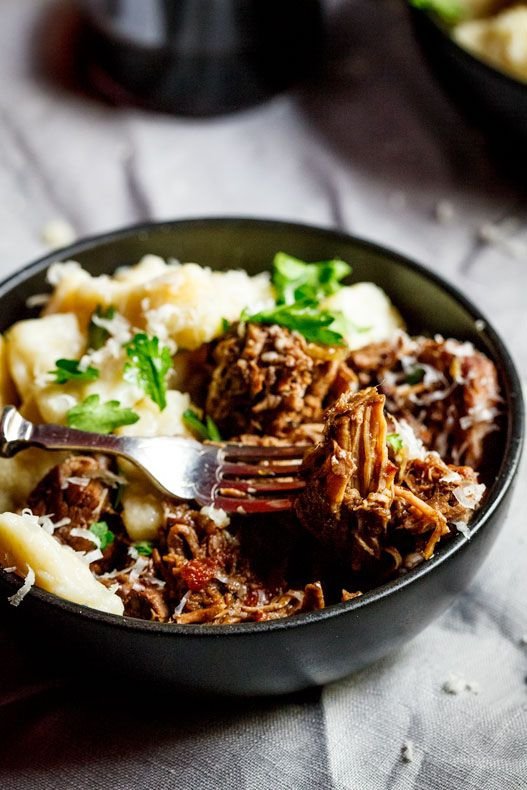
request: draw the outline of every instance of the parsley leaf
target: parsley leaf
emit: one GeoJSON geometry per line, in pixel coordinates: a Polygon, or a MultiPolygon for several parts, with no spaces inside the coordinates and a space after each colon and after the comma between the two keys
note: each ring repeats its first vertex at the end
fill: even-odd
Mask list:
{"type": "Polygon", "coordinates": [[[218,428],[216,424],[211,417],[207,415],[204,422],[202,422],[196,412],[192,409],[188,409],[183,413],[182,420],[185,425],[198,439],[221,442],[222,438],[218,428]]]}
{"type": "Polygon", "coordinates": [[[425,374],[425,370],[421,367],[415,367],[406,374],[405,380],[407,384],[414,385],[419,384],[424,378],[425,374]]]}
{"type": "Polygon", "coordinates": [[[410,4],[419,9],[430,11],[436,14],[447,23],[452,24],[457,22],[463,17],[463,7],[458,0],[410,0],[410,4]]]}
{"type": "Polygon", "coordinates": [[[89,531],[93,533],[100,541],[100,548],[103,552],[109,545],[113,544],[115,537],[114,533],[110,530],[106,521],[100,521],[91,524],[89,531]]]}
{"type": "Polygon", "coordinates": [[[91,365],[84,370],[79,370],[79,360],[61,359],[56,360],[56,369],[48,372],[55,377],[56,383],[63,384],[71,380],[80,381],[91,381],[99,378],[99,370],[91,365]]]}
{"type": "Polygon", "coordinates": [[[94,316],[101,319],[110,320],[116,315],[116,307],[110,306],[105,309],[100,305],[98,305],[91,318],[88,328],[88,346],[90,349],[97,350],[101,348],[106,342],[110,335],[107,329],[94,322],[94,316]]]}
{"type": "Polygon", "coordinates": [[[152,555],[152,549],[153,551],[152,543],[149,541],[143,540],[145,541],[139,541],[132,544],[136,550],[138,554],[147,557],[152,555]]]}
{"type": "Polygon", "coordinates": [[[281,305],[274,308],[250,316],[243,314],[241,320],[255,323],[272,324],[277,324],[298,332],[304,336],[308,341],[328,345],[342,345],[344,341],[341,333],[331,327],[337,319],[336,315],[320,308],[309,300],[305,300],[290,304],[281,305]]]}
{"type": "Polygon", "coordinates": [[[166,376],[172,364],[171,352],[167,347],[160,347],[158,337],[149,337],[144,333],[138,333],[124,346],[130,362],[126,364],[124,376],[126,381],[139,385],[144,391],[163,411],[166,406],[166,376]]]}
{"type": "Polygon", "coordinates": [[[400,434],[396,433],[387,434],[386,440],[388,445],[393,449],[395,453],[399,453],[403,448],[404,444],[400,434]]]}
{"type": "Polygon", "coordinates": [[[139,420],[139,415],[130,409],[121,407],[119,401],[113,400],[102,403],[98,394],[92,394],[83,401],[70,409],[66,416],[68,426],[81,430],[106,434],[121,426],[133,424],[139,420]]]}
{"type": "Polygon", "coordinates": [[[352,272],[352,268],[339,258],[315,263],[306,263],[284,252],[279,252],[274,256],[272,281],[276,291],[278,305],[288,304],[308,300],[315,303],[341,289],[340,281],[352,272]]]}

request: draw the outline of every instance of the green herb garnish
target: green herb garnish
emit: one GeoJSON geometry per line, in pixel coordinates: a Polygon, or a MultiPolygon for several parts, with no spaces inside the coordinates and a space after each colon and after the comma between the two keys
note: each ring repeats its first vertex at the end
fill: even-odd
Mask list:
{"type": "Polygon", "coordinates": [[[228,331],[231,325],[231,322],[225,318],[222,318],[222,323],[221,321],[222,328],[222,332],[224,333],[228,331]]]}
{"type": "Polygon", "coordinates": [[[166,376],[172,364],[171,352],[167,347],[160,347],[158,337],[150,337],[144,333],[138,333],[124,346],[128,357],[130,361],[125,366],[124,376],[126,381],[139,385],[150,398],[163,410],[166,406],[166,376]]]}
{"type": "Polygon", "coordinates": [[[68,426],[81,430],[106,434],[121,426],[135,424],[139,419],[139,415],[130,409],[121,407],[119,401],[113,400],[102,403],[98,394],[92,394],[68,411],[66,416],[68,426]]]}
{"type": "Polygon", "coordinates": [[[459,0],[409,0],[411,5],[416,8],[432,12],[436,14],[448,24],[453,24],[459,21],[463,16],[463,8],[459,0]]]}
{"type": "Polygon", "coordinates": [[[352,268],[339,258],[315,263],[306,263],[294,257],[283,252],[279,252],[274,256],[272,281],[276,291],[277,305],[287,305],[308,300],[315,303],[336,292],[342,287],[340,281],[352,272],[352,268]]]}
{"type": "Polygon", "coordinates": [[[79,360],[63,359],[56,360],[56,369],[48,372],[55,377],[57,384],[64,384],[70,381],[92,381],[99,378],[99,370],[91,365],[84,370],[79,370],[79,360]]]}
{"type": "Polygon", "coordinates": [[[198,439],[221,442],[222,438],[218,428],[216,424],[211,417],[207,415],[204,422],[199,419],[199,417],[195,411],[191,409],[187,409],[183,414],[182,418],[185,425],[198,439]]]}
{"type": "Polygon", "coordinates": [[[336,315],[326,310],[321,309],[310,301],[306,301],[283,305],[250,316],[243,313],[241,319],[252,323],[277,324],[298,332],[304,336],[308,341],[328,345],[342,345],[344,341],[342,333],[331,328],[337,319],[336,315]]]}
{"type": "Polygon", "coordinates": [[[88,328],[88,346],[90,349],[97,350],[104,346],[110,335],[107,329],[94,322],[94,316],[106,320],[110,320],[116,315],[116,307],[110,306],[106,309],[99,305],[92,315],[88,328]]]}
{"type": "Polygon", "coordinates": [[[106,521],[100,521],[94,523],[89,527],[89,531],[93,533],[95,537],[99,539],[101,552],[114,542],[115,537],[114,533],[110,530],[106,521]]]}
{"type": "Polygon", "coordinates": [[[406,383],[413,385],[419,384],[423,381],[425,374],[425,370],[421,367],[415,367],[410,371],[406,374],[405,379],[406,383]]]}
{"type": "Polygon", "coordinates": [[[388,445],[393,449],[396,454],[402,451],[404,446],[402,438],[399,433],[391,433],[387,435],[386,440],[388,445]]]}
{"type": "Polygon", "coordinates": [[[153,546],[152,548],[152,542],[144,540],[146,541],[140,541],[133,543],[133,546],[139,555],[147,557],[152,555],[153,546]]]}

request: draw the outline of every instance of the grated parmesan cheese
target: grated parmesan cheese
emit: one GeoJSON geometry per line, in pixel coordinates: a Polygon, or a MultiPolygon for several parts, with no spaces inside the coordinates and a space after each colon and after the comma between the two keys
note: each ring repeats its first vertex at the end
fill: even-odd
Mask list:
{"type": "Polygon", "coordinates": [[[459,521],[453,521],[452,523],[455,528],[468,539],[472,536],[469,528],[467,522],[461,520],[459,521]]]}
{"type": "Polygon", "coordinates": [[[191,592],[189,589],[182,597],[178,604],[174,610],[174,616],[179,616],[183,611],[190,596],[191,592]]]}
{"type": "Polygon", "coordinates": [[[223,528],[228,526],[230,522],[230,519],[227,514],[223,509],[212,507],[214,506],[205,506],[201,508],[200,513],[205,516],[211,519],[219,528],[223,528]]]}
{"type": "Polygon", "coordinates": [[[400,436],[406,450],[407,454],[409,460],[415,459],[424,460],[427,454],[427,452],[421,440],[417,437],[409,423],[403,419],[397,422],[397,432],[400,436]]]}
{"type": "Polygon", "coordinates": [[[459,473],[453,470],[449,470],[448,473],[441,477],[439,482],[451,483],[462,482],[463,478],[459,473]]]}
{"type": "Polygon", "coordinates": [[[66,262],[58,262],[54,263],[48,268],[46,276],[47,282],[54,287],[55,287],[66,277],[71,274],[75,274],[81,271],[81,267],[79,263],[75,261],[68,261],[66,262]]]}
{"type": "Polygon", "coordinates": [[[26,307],[29,309],[45,306],[48,302],[50,298],[50,293],[38,293],[28,297],[26,300],[26,307]]]}
{"type": "Polygon", "coordinates": [[[17,607],[35,584],[35,573],[31,566],[27,565],[28,571],[23,584],[14,595],[8,597],[8,601],[12,606],[17,607]]]}
{"type": "Polygon", "coordinates": [[[470,483],[466,483],[455,488],[452,492],[454,496],[461,505],[469,509],[475,509],[479,504],[486,489],[485,484],[470,483]]]}

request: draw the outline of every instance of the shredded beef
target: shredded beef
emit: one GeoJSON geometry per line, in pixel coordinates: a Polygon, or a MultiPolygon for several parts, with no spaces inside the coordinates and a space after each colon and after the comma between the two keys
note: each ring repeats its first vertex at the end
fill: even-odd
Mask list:
{"type": "Polygon", "coordinates": [[[306,454],[303,467],[306,486],[296,503],[296,512],[302,524],[323,542],[349,555],[350,567],[357,572],[372,560],[379,560],[384,548],[393,494],[393,487],[396,468],[388,458],[386,441],[387,427],[383,411],[385,398],[372,387],[351,396],[343,395],[326,414],[326,426],[323,441],[306,454]]]}
{"type": "Polygon", "coordinates": [[[481,462],[486,434],[494,429],[499,399],[496,370],[490,360],[470,346],[453,340],[413,338],[401,333],[393,341],[373,344],[352,353],[307,342],[301,335],[278,326],[238,323],[220,339],[187,356],[180,372],[203,396],[205,376],[209,382],[205,398],[195,398],[218,425],[223,437],[255,445],[308,445],[302,468],[306,484],[291,513],[214,519],[193,505],[162,498],[163,523],[144,555],[129,538],[112,491],[116,481],[104,456],[73,456],[50,471],[34,489],[27,504],[36,515],[50,515],[54,522],[67,521],[54,530],[54,538],[80,552],[92,552],[95,542],[72,532],[106,520],[114,538],[90,567],[96,578],[123,598],[125,615],[158,622],[220,624],[277,619],[349,600],[432,557],[441,541],[459,529],[464,532],[484,492],[474,468],[481,462]]]}
{"type": "Polygon", "coordinates": [[[255,571],[241,549],[239,539],[228,530],[217,525],[213,520],[186,505],[179,505],[172,508],[160,533],[159,545],[154,554],[154,562],[159,575],[166,583],[166,596],[171,602],[173,620],[178,623],[232,623],[244,621],[274,619],[324,606],[324,598],[320,586],[308,584],[304,590],[290,590],[287,581],[275,573],[264,578],[255,571]]]}
{"type": "Polygon", "coordinates": [[[411,338],[401,332],[393,341],[372,344],[351,353],[347,363],[356,373],[362,386],[378,385],[386,398],[387,410],[397,418],[403,418],[408,422],[427,448],[437,450],[445,461],[479,467],[483,458],[486,436],[496,429],[496,420],[500,399],[496,368],[489,359],[470,344],[451,339],[445,340],[438,336],[434,340],[423,337],[411,338]]]}
{"type": "Polygon", "coordinates": [[[411,566],[431,557],[438,542],[450,532],[449,524],[468,523],[472,509],[461,503],[467,498],[462,493],[470,490],[475,498],[481,497],[483,487],[477,485],[477,475],[472,468],[446,465],[434,451],[426,454],[424,459],[409,459],[404,452],[390,460],[386,441],[387,423],[384,411],[385,397],[374,388],[368,388],[355,395],[343,395],[326,414],[326,425],[323,441],[306,454],[303,465],[306,486],[296,503],[296,513],[302,524],[323,543],[332,547],[341,557],[345,556],[352,571],[375,578],[380,574],[411,566]]]}
{"type": "Polygon", "coordinates": [[[327,396],[338,375],[343,353],[341,349],[309,343],[299,334],[277,325],[269,326],[249,323],[236,325],[212,347],[213,370],[206,400],[206,410],[218,426],[223,436],[230,437],[246,433],[264,434],[279,437],[285,436],[302,424],[320,421],[327,396]]]}

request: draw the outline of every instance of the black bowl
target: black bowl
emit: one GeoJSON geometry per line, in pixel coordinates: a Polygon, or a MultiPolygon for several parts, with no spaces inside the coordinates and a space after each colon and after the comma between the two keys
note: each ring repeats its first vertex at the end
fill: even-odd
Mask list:
{"type": "MultiPolygon", "coordinates": [[[[94,274],[112,271],[117,265],[134,263],[145,253],[196,261],[219,269],[242,267],[253,273],[267,268],[275,252],[284,249],[301,258],[314,261],[338,255],[354,264],[353,280],[371,280],[386,290],[416,332],[424,329],[472,341],[493,359],[499,371],[504,402],[503,426],[493,457],[489,494],[473,522],[470,542],[460,534],[440,548],[434,558],[404,576],[349,602],[283,620],[227,626],[169,625],[110,615],[65,601],[34,588],[10,618],[20,623],[36,645],[35,627],[39,629],[48,653],[64,660],[77,651],[83,665],[98,666],[121,675],[141,676],[143,683],[162,683],[191,692],[239,695],[280,694],[339,679],[402,646],[448,607],[458,593],[466,587],[482,563],[503,524],[519,460],[523,436],[523,409],[520,384],[512,361],[500,338],[479,311],[451,286],[426,269],[386,249],[337,232],[281,222],[231,218],[175,221],[130,228],[83,241],[35,262],[0,285],[1,330],[27,314],[26,297],[46,290],[45,271],[56,260],[75,259],[94,274]]],[[[0,571],[0,595],[12,594],[19,583],[0,571]]]]}
{"type": "Polygon", "coordinates": [[[527,85],[482,61],[459,45],[452,37],[450,29],[432,13],[409,6],[415,34],[432,72],[443,87],[454,99],[463,113],[490,135],[498,145],[501,141],[507,140],[506,152],[510,152],[510,145],[514,143],[514,155],[522,152],[522,146],[527,140],[527,85]]]}

